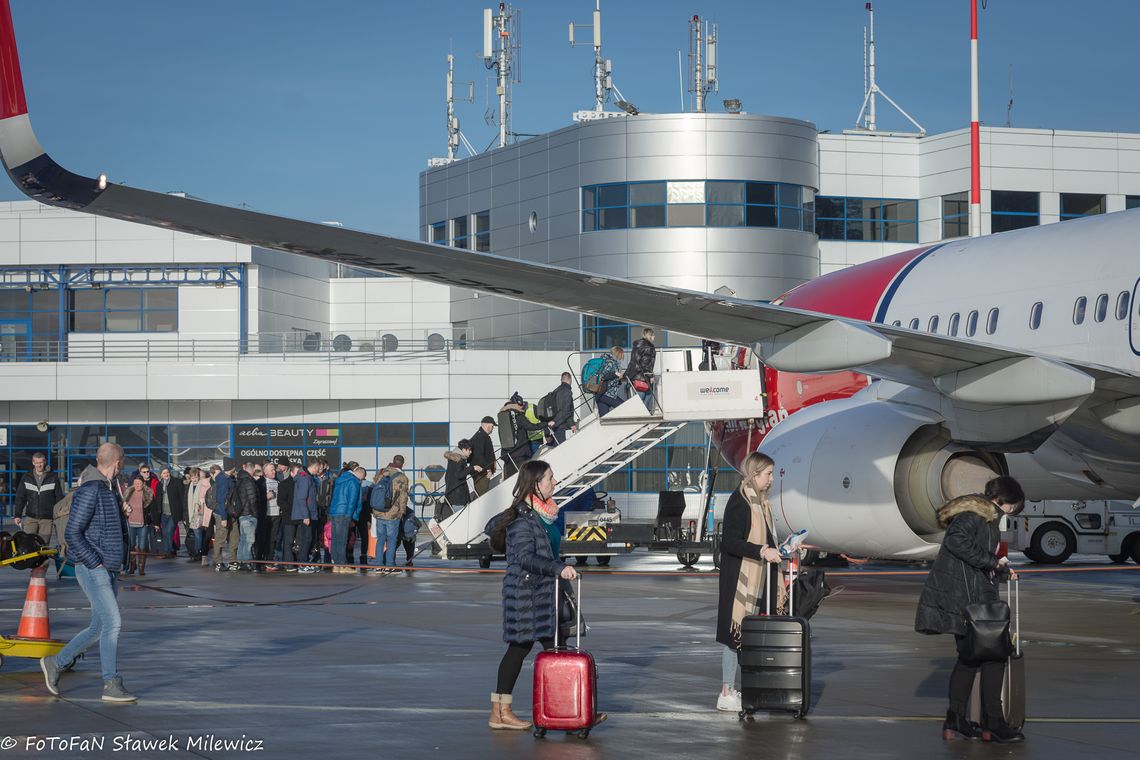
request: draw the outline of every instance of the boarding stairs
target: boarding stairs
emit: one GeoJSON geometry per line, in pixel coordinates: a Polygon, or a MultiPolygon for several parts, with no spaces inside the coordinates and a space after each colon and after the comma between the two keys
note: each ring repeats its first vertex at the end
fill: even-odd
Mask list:
{"type": "MultiPolygon", "coordinates": [[[[534,458],[544,460],[551,465],[559,486],[554,499],[561,507],[678,431],[689,422],[722,419],[746,419],[763,414],[763,400],[759,373],[752,371],[694,371],[683,369],[658,374],[656,407],[651,414],[639,396],[633,395],[601,419],[593,409],[579,419],[578,431],[558,446],[541,448],[534,458]]],[[[491,490],[442,521],[429,520],[432,537],[440,546],[441,556],[448,557],[448,546],[455,546],[454,555],[468,557],[473,546],[485,540],[484,528],[491,519],[511,505],[517,474],[507,478],[494,478],[491,490]]]]}

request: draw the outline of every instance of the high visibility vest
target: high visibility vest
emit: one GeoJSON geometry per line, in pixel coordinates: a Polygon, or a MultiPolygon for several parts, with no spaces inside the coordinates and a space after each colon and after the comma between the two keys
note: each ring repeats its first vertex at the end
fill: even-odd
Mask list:
{"type": "MultiPolygon", "coordinates": [[[[535,404],[531,403],[527,403],[525,410],[525,416],[529,422],[539,424],[540,420],[537,415],[537,408],[535,404]]],[[[540,429],[527,431],[528,436],[528,440],[536,442],[544,442],[544,432],[540,429]]]]}

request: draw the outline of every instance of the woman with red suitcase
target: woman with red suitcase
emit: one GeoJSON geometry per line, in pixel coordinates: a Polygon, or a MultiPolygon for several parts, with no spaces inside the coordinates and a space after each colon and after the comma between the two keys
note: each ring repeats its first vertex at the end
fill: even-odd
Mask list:
{"type": "Polygon", "coordinates": [[[513,492],[514,504],[489,523],[486,529],[493,551],[505,554],[507,566],[502,586],[504,639],[508,646],[499,666],[496,691],[491,695],[492,707],[489,725],[492,729],[529,730],[532,724],[515,715],[511,708],[514,687],[525,659],[537,640],[545,649],[553,648],[556,622],[555,585],[559,577],[572,581],[576,576],[576,570],[560,560],[558,552],[561,536],[554,522],[559,508],[552,499],[556,489],[554,474],[548,463],[533,459],[522,466],[513,492]]]}

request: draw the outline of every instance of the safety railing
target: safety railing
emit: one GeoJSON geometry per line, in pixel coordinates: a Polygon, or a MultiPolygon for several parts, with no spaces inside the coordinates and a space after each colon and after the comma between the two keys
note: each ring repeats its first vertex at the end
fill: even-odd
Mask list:
{"type": "Polygon", "coordinates": [[[434,362],[446,363],[454,350],[573,350],[573,345],[566,341],[520,340],[451,341],[436,335],[425,340],[400,340],[391,335],[362,337],[341,333],[331,336],[313,333],[259,333],[243,340],[237,337],[162,337],[142,338],[97,334],[72,334],[66,342],[55,339],[30,339],[0,335],[0,363],[112,361],[173,362],[244,361],[309,361],[339,363],[367,363],[399,361],[434,362]]]}

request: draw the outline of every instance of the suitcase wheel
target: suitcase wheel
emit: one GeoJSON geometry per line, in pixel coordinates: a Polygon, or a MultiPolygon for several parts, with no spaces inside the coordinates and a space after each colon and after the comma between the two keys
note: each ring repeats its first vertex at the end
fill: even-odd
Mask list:
{"type": "Polygon", "coordinates": [[[806,711],[801,710],[797,711],[793,714],[794,719],[799,720],[806,720],[806,711]]]}
{"type": "Polygon", "coordinates": [[[582,729],[574,733],[580,738],[584,739],[588,738],[591,729],[587,728],[586,729],[582,729]]]}
{"type": "Polygon", "coordinates": [[[546,733],[546,728],[538,728],[536,727],[533,732],[533,736],[537,739],[541,739],[545,737],[546,733]]]}

